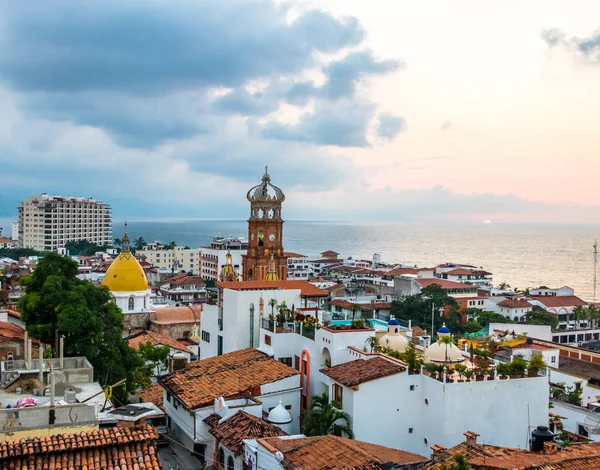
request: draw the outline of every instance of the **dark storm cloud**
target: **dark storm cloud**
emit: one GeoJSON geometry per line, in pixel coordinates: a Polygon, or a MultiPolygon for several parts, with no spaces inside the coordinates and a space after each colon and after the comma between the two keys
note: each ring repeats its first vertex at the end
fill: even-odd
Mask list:
{"type": "Polygon", "coordinates": [[[394,115],[390,113],[384,113],[379,116],[378,121],[377,133],[379,137],[385,140],[393,140],[398,134],[406,129],[406,122],[403,117],[394,115]]]}
{"type": "Polygon", "coordinates": [[[333,53],[342,48],[357,45],[365,35],[355,18],[338,19],[319,11],[306,12],[290,23],[286,20],[288,9],[272,2],[258,1],[132,2],[87,2],[84,7],[80,1],[59,0],[34,4],[3,2],[3,33],[0,37],[0,70],[3,78],[14,88],[22,90],[71,91],[108,89],[142,93],[159,93],[180,88],[215,86],[236,87],[251,79],[298,72],[313,64],[313,52],[333,53]]]}
{"type": "Polygon", "coordinates": [[[301,116],[297,124],[286,124],[276,121],[271,121],[262,127],[261,136],[270,139],[316,143],[322,145],[330,145],[346,147],[366,147],[370,145],[366,135],[369,124],[375,113],[375,106],[368,103],[345,102],[332,104],[323,104],[316,108],[315,113],[306,113],[301,116]]]}

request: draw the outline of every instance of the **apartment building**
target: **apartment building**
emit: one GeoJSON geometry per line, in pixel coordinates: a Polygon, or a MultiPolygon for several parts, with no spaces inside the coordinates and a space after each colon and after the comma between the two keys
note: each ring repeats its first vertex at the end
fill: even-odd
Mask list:
{"type": "Polygon", "coordinates": [[[246,254],[248,247],[248,241],[242,237],[218,237],[213,237],[211,244],[208,246],[200,248],[201,255],[200,264],[200,275],[205,279],[219,280],[219,274],[226,263],[226,257],[229,252],[232,257],[232,263],[236,272],[241,276],[242,272],[242,256],[246,254]]]}
{"type": "Polygon", "coordinates": [[[50,196],[44,193],[38,196],[33,196],[22,202],[19,208],[18,234],[19,246],[25,248],[29,248],[41,251],[56,251],[64,247],[67,242],[84,240],[101,245],[112,244],[112,218],[110,206],[93,198],[50,196]]]}
{"type": "Polygon", "coordinates": [[[192,248],[185,246],[175,246],[171,248],[158,242],[154,242],[145,246],[143,250],[136,253],[143,259],[161,270],[170,271],[174,273],[178,273],[182,271],[190,272],[194,275],[200,275],[200,260],[201,250],[197,248],[192,248]]]}

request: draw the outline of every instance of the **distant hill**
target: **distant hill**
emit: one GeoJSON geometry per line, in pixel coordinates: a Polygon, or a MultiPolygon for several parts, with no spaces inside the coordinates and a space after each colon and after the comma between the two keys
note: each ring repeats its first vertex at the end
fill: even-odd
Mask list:
{"type": "Polygon", "coordinates": [[[20,203],[20,201],[14,198],[6,196],[0,194],[0,217],[9,217],[17,215],[17,208],[20,203]]]}

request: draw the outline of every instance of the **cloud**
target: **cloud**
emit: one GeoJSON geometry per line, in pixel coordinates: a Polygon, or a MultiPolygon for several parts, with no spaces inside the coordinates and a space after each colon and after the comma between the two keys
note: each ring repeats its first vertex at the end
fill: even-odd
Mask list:
{"type": "Polygon", "coordinates": [[[316,143],[322,145],[332,145],[346,147],[366,147],[370,145],[367,139],[366,134],[369,124],[375,113],[376,107],[370,103],[360,103],[349,101],[334,103],[320,103],[313,113],[304,113],[296,124],[287,124],[272,120],[261,126],[260,134],[265,138],[280,140],[316,143]]]}
{"type": "Polygon", "coordinates": [[[557,29],[542,30],[541,37],[547,43],[549,47],[563,47],[575,56],[581,58],[588,63],[596,65],[600,64],[600,29],[593,33],[587,38],[583,38],[574,37],[568,38],[565,32],[557,29]]]}
{"type": "Polygon", "coordinates": [[[378,124],[377,133],[379,137],[385,140],[393,140],[398,134],[406,129],[406,122],[404,118],[400,116],[393,115],[392,113],[384,113],[379,116],[378,120],[378,124]]]}
{"type": "Polygon", "coordinates": [[[450,120],[445,122],[440,126],[441,130],[449,130],[451,128],[452,124],[452,122],[450,120]]]}
{"type": "Polygon", "coordinates": [[[336,18],[324,12],[316,11],[303,12],[292,23],[288,22],[288,8],[284,5],[266,1],[222,1],[217,8],[213,2],[180,1],[175,4],[154,0],[126,3],[114,0],[86,5],[85,10],[77,0],[59,0],[34,6],[17,3],[4,3],[4,29],[0,46],[0,69],[4,78],[15,88],[23,90],[68,91],[97,90],[125,90],[140,93],[163,93],[182,88],[214,86],[240,86],[249,80],[270,76],[296,73],[315,63],[313,53],[334,53],[343,48],[357,45],[364,39],[364,32],[355,18],[336,18]]]}

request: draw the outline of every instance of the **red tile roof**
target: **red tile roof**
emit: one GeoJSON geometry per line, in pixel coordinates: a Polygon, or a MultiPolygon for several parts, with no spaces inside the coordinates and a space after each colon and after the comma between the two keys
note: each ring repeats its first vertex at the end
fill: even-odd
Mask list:
{"type": "Polygon", "coordinates": [[[288,468],[311,470],[316,469],[381,469],[407,465],[424,463],[427,459],[419,455],[378,445],[331,435],[325,436],[309,437],[290,439],[273,438],[263,439],[258,439],[258,443],[274,454],[278,451],[282,453],[288,468]]]}
{"type": "Polygon", "coordinates": [[[589,304],[576,296],[531,296],[532,300],[536,300],[548,308],[563,307],[568,307],[585,306],[589,304]]]}
{"type": "Polygon", "coordinates": [[[20,470],[70,470],[75,469],[98,470],[109,469],[132,470],[161,470],[161,463],[155,446],[156,432],[150,425],[134,428],[126,428],[122,427],[70,434],[61,434],[0,442],[0,468],[20,470]]]}
{"type": "Polygon", "coordinates": [[[340,364],[332,367],[320,369],[320,371],[332,379],[348,387],[353,387],[362,383],[395,374],[403,372],[407,369],[399,364],[385,359],[381,357],[376,357],[368,360],[363,359],[359,359],[340,364]]]}
{"type": "Polygon", "coordinates": [[[178,341],[167,336],[161,335],[152,331],[144,331],[129,338],[128,341],[129,346],[134,349],[139,349],[141,344],[145,344],[149,342],[154,346],[160,345],[164,346],[168,346],[171,348],[188,353],[192,353],[186,346],[178,342],[178,341]]]}
{"type": "Polygon", "coordinates": [[[189,409],[195,409],[213,404],[215,398],[222,397],[226,399],[247,396],[259,396],[261,385],[275,382],[292,376],[299,375],[298,371],[253,348],[248,348],[187,364],[185,369],[174,373],[160,379],[160,383],[179,399],[189,409]]]}
{"type": "Polygon", "coordinates": [[[284,252],[284,256],[290,258],[306,258],[306,256],[305,255],[293,252],[284,252]]]}
{"type": "Polygon", "coordinates": [[[226,282],[217,282],[216,285],[220,288],[224,289],[241,290],[301,290],[301,297],[325,297],[329,296],[329,292],[320,289],[307,281],[299,280],[280,280],[278,281],[248,281],[226,282]]]}
{"type": "Polygon", "coordinates": [[[526,300],[522,299],[505,299],[497,304],[497,306],[501,307],[510,308],[528,308],[533,306],[526,300]]]}
{"type": "Polygon", "coordinates": [[[457,289],[474,289],[478,288],[474,285],[441,279],[435,278],[418,278],[414,280],[423,288],[427,287],[433,284],[439,285],[442,289],[446,290],[457,289]]]}
{"type": "Polygon", "coordinates": [[[340,254],[332,250],[328,250],[320,253],[323,256],[329,256],[338,255],[340,254]]]}
{"type": "Polygon", "coordinates": [[[400,267],[399,268],[395,268],[388,271],[383,274],[386,276],[398,276],[410,274],[411,275],[417,275],[418,273],[418,269],[414,268],[410,268],[400,267]]]}
{"type": "MultiPolygon", "coordinates": [[[[274,437],[287,435],[285,432],[262,419],[258,418],[243,411],[241,411],[229,417],[220,424],[216,423],[209,431],[219,442],[235,454],[236,457],[244,452],[244,439],[253,439],[274,437]]],[[[210,418],[215,415],[209,415],[209,424],[215,420],[210,418]]]]}
{"type": "MultiPolygon", "coordinates": [[[[19,326],[12,323],[4,322],[0,322],[0,338],[3,338],[4,340],[16,342],[24,342],[24,329],[19,326]]],[[[32,344],[40,345],[38,340],[32,337],[32,344]]]]}
{"type": "Polygon", "coordinates": [[[537,453],[522,449],[484,445],[476,443],[472,444],[462,443],[446,451],[446,457],[433,463],[428,464],[423,468],[440,470],[443,464],[450,464],[453,455],[461,454],[466,457],[472,469],[499,470],[523,470],[528,469],[551,470],[587,470],[600,468],[600,443],[582,444],[576,444],[569,446],[561,447],[557,453],[551,454],[537,453]]]}
{"type": "Polygon", "coordinates": [[[179,286],[190,285],[204,285],[206,282],[202,277],[198,276],[190,276],[186,274],[181,274],[183,275],[176,276],[166,280],[161,283],[161,287],[167,285],[179,286]]]}
{"type": "Polygon", "coordinates": [[[461,275],[471,275],[472,271],[467,270],[463,268],[456,268],[449,271],[444,271],[443,274],[456,276],[461,275]]]}
{"type": "Polygon", "coordinates": [[[164,389],[160,384],[156,384],[139,391],[138,395],[143,402],[152,403],[161,409],[163,409],[163,403],[164,389]]]}
{"type": "Polygon", "coordinates": [[[162,324],[197,323],[200,321],[202,306],[200,305],[189,305],[191,306],[169,307],[156,307],[153,315],[154,319],[152,321],[153,323],[162,324]]]}

